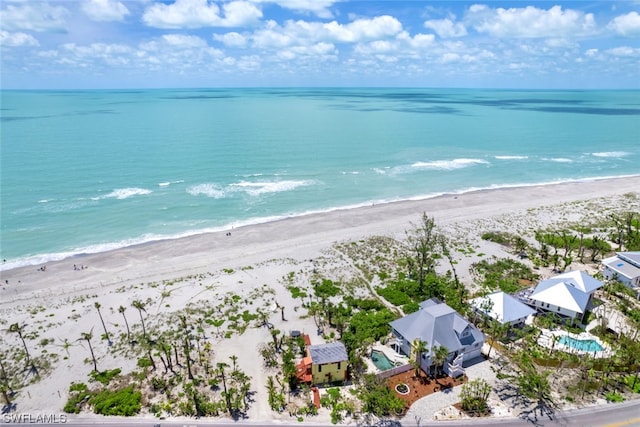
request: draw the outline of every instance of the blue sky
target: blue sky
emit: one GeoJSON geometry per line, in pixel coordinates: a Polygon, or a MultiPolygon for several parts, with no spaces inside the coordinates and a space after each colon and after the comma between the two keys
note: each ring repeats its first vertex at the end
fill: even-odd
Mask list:
{"type": "Polygon", "coordinates": [[[1,88],[54,88],[241,87],[270,86],[380,86],[530,88],[640,88],[640,1],[470,2],[331,0],[68,0],[64,1],[0,0],[1,88]]]}

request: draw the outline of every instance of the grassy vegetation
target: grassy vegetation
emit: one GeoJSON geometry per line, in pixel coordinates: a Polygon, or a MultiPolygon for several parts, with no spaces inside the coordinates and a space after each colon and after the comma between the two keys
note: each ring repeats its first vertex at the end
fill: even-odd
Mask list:
{"type": "Polygon", "coordinates": [[[530,286],[530,283],[537,279],[538,275],[528,266],[515,260],[507,258],[492,258],[494,259],[480,261],[472,265],[472,270],[485,290],[491,291],[500,290],[509,293],[514,293],[523,288],[530,286]]]}

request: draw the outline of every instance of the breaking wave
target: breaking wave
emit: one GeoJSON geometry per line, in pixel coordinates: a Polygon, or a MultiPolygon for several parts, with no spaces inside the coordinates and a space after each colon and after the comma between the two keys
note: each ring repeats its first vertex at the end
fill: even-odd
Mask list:
{"type": "Polygon", "coordinates": [[[147,189],[139,188],[129,188],[117,189],[107,194],[90,198],[93,200],[100,200],[104,199],[113,198],[121,200],[140,195],[146,195],[152,193],[152,191],[147,189]]]}

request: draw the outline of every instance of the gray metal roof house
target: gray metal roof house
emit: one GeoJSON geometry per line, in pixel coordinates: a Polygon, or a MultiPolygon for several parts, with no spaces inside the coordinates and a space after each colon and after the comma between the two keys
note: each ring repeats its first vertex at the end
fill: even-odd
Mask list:
{"type": "Polygon", "coordinates": [[[411,357],[413,352],[412,345],[417,338],[426,343],[427,351],[423,355],[422,365],[424,370],[433,364],[431,358],[433,347],[444,346],[449,352],[449,360],[457,360],[462,362],[472,359],[481,355],[482,344],[486,341],[484,334],[449,306],[434,298],[422,302],[418,311],[391,322],[392,332],[395,339],[392,343],[396,350],[411,357]]]}
{"type": "Polygon", "coordinates": [[[345,346],[342,342],[331,342],[333,343],[328,343],[308,346],[308,350],[313,364],[327,364],[348,361],[348,357],[345,346]]]}

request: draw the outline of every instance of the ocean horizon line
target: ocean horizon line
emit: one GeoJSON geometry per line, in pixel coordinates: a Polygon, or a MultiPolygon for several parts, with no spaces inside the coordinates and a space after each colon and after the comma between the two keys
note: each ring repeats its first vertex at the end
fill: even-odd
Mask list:
{"type": "Polygon", "coordinates": [[[243,220],[229,222],[219,226],[193,230],[189,230],[177,233],[164,235],[158,234],[149,234],[113,242],[105,242],[65,251],[51,253],[35,254],[8,260],[4,259],[0,267],[0,271],[6,271],[22,267],[41,265],[50,262],[59,261],[71,258],[108,252],[120,249],[151,244],[157,242],[174,240],[246,227],[270,223],[289,219],[357,209],[378,205],[386,205],[405,202],[420,201],[449,196],[460,196],[466,194],[509,189],[527,188],[539,186],[549,186],[574,183],[611,180],[640,177],[640,173],[610,176],[590,177],[570,179],[561,179],[529,183],[503,184],[494,184],[484,187],[468,187],[463,189],[430,193],[402,198],[368,200],[364,202],[318,209],[267,216],[250,218],[243,220]]]}
{"type": "Polygon", "coordinates": [[[4,88],[0,87],[0,93],[4,91],[11,92],[107,92],[112,91],[116,92],[123,91],[169,91],[192,90],[196,91],[219,90],[268,90],[272,89],[283,90],[304,90],[308,89],[323,90],[357,89],[368,90],[400,89],[413,90],[457,90],[466,91],[470,90],[487,91],[508,91],[559,92],[611,92],[640,91],[640,87],[619,88],[619,87],[604,88],[574,87],[505,87],[474,87],[452,86],[448,87],[428,86],[328,86],[210,86],[178,87],[106,87],[100,88],[96,87],[76,88],[72,87],[50,88],[4,88]]]}

